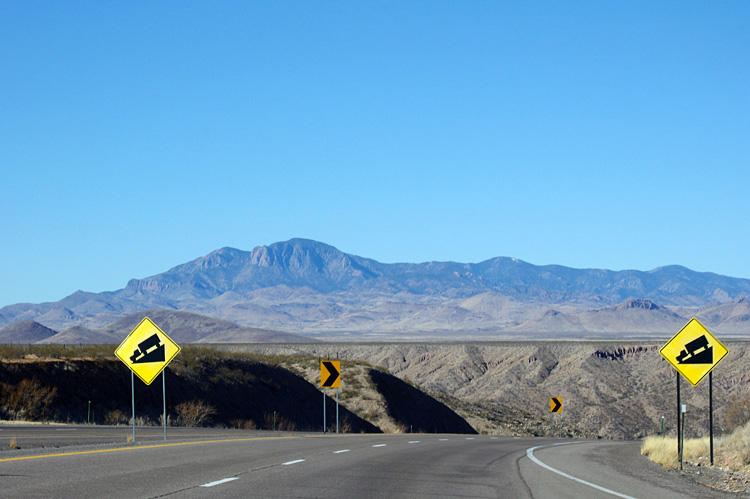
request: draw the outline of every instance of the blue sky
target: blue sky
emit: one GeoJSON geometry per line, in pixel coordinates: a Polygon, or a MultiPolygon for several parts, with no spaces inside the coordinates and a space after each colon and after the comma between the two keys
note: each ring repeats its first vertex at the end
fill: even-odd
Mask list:
{"type": "Polygon", "coordinates": [[[32,2],[8,0],[0,3],[0,306],[21,302],[55,301],[79,289],[95,292],[120,289],[131,279],[153,275],[227,245],[245,250],[298,236],[318,240],[345,251],[385,262],[476,261],[507,255],[533,263],[595,268],[648,270],[670,264],[750,279],[748,217],[750,177],[750,2],[190,2],[32,2]]]}

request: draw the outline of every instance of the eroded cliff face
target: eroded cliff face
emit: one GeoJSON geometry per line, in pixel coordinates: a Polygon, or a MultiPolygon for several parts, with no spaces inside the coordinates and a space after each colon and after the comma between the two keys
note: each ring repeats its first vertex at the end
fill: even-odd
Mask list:
{"type": "MultiPolygon", "coordinates": [[[[521,434],[543,435],[551,433],[550,397],[562,397],[564,434],[595,438],[636,438],[660,432],[662,416],[665,416],[665,432],[674,434],[676,425],[676,371],[659,354],[660,345],[631,342],[518,342],[512,343],[428,344],[363,344],[260,346],[245,346],[241,348],[266,353],[280,352],[325,355],[335,352],[342,358],[365,361],[386,368],[393,374],[453,403],[459,412],[479,431],[504,435],[521,434]]],[[[750,391],[750,374],[745,357],[750,350],[750,343],[727,342],[730,353],[715,369],[713,374],[715,433],[725,428],[724,417],[728,404],[750,391]]],[[[681,379],[681,402],[688,405],[686,432],[692,436],[708,435],[708,381],[707,377],[697,388],[681,379]]],[[[343,387],[346,382],[346,373],[342,373],[343,387]]]]}

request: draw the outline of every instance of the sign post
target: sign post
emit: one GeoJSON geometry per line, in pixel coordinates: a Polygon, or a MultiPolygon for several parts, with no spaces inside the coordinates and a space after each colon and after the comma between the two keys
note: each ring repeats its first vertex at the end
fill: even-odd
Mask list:
{"type": "MultiPolygon", "coordinates": [[[[677,418],[678,440],[678,453],[682,452],[682,446],[681,437],[684,433],[684,423],[685,405],[681,406],[680,393],[680,375],[686,378],[693,386],[697,386],[708,374],[709,378],[709,402],[710,446],[713,450],[713,402],[712,377],[711,372],[728,353],[728,349],[705,328],[696,318],[692,318],[681,330],[660,349],[660,354],[677,370],[677,418]]],[[[713,454],[711,450],[711,461],[713,464],[713,454]]]]}
{"type": "Polygon", "coordinates": [[[336,407],[336,422],[337,434],[339,426],[338,415],[338,391],[341,385],[341,379],[340,375],[341,371],[341,361],[329,361],[320,361],[321,377],[321,386],[323,389],[323,415],[324,421],[323,428],[323,432],[326,433],[326,412],[325,401],[326,403],[325,392],[326,388],[337,388],[336,407]]]}
{"type": "MultiPolygon", "coordinates": [[[[115,351],[115,355],[131,370],[132,407],[133,411],[133,442],[135,442],[135,414],[134,375],[138,376],[146,385],[150,385],[182,349],[147,316],[136,326],[115,351]]],[[[165,382],[163,377],[163,409],[164,438],[166,441],[166,403],[165,382]]]]}
{"type": "Polygon", "coordinates": [[[552,428],[552,436],[554,437],[555,432],[554,423],[555,418],[554,414],[560,414],[559,422],[560,426],[560,438],[562,438],[562,397],[550,397],[550,412],[552,415],[552,419],[553,423],[552,428]]]}

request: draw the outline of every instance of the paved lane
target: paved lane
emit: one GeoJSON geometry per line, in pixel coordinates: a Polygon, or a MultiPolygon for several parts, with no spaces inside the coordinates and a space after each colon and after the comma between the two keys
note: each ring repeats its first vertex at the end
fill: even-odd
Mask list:
{"type": "Polygon", "coordinates": [[[76,446],[63,449],[31,449],[0,453],[0,497],[168,497],[187,498],[208,497],[309,498],[352,497],[425,498],[429,497],[516,498],[614,497],[607,492],[575,481],[548,469],[553,469],[630,497],[726,497],[704,489],[680,494],[686,486],[674,475],[653,466],[637,454],[636,443],[598,442],[553,446],[555,440],[452,435],[314,435],[232,431],[194,430],[201,437],[169,442],[157,441],[135,445],[76,446]],[[532,460],[528,449],[537,447],[532,460]]]}

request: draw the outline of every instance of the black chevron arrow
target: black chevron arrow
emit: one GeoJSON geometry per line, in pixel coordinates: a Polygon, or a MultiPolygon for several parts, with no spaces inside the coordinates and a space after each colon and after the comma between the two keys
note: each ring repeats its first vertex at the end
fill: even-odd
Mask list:
{"type": "Polygon", "coordinates": [[[551,398],[551,399],[554,404],[554,405],[551,410],[552,413],[556,413],[561,412],[561,402],[560,398],[551,398]]]}
{"type": "Polygon", "coordinates": [[[337,370],[332,362],[328,361],[323,361],[323,365],[325,366],[329,373],[328,377],[325,381],[322,386],[325,387],[331,387],[335,383],[338,378],[340,374],[338,370],[337,370]]]}

